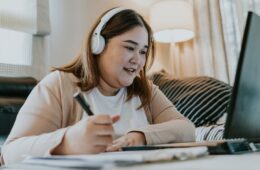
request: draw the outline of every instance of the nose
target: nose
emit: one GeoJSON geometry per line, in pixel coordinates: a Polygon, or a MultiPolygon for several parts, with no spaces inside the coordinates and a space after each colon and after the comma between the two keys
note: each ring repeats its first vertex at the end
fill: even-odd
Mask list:
{"type": "Polygon", "coordinates": [[[132,58],[131,56],[130,63],[134,65],[139,63],[140,59],[141,59],[141,55],[140,55],[139,51],[136,51],[133,56],[132,58]]]}

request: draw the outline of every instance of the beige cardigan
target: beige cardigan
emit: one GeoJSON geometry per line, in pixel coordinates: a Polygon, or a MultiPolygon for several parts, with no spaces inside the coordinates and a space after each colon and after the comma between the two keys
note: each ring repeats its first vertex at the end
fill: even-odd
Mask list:
{"type": "MultiPolygon", "coordinates": [[[[2,149],[1,162],[7,164],[14,163],[22,160],[24,155],[28,155],[41,156],[51,154],[51,151],[60,144],[68,127],[78,122],[82,118],[83,111],[79,104],[73,99],[73,94],[80,89],[76,86],[77,78],[73,75],[65,72],[55,71],[46,76],[33,90],[20,110],[14,125],[2,149]]],[[[149,121],[150,125],[140,128],[130,130],[133,131],[139,131],[144,132],[147,144],[156,144],[174,142],[181,142],[194,141],[195,137],[195,129],[193,124],[179,113],[173,105],[156,86],[153,85],[152,92],[152,103],[149,105],[150,109],[145,109],[148,121],[149,121]]]]}

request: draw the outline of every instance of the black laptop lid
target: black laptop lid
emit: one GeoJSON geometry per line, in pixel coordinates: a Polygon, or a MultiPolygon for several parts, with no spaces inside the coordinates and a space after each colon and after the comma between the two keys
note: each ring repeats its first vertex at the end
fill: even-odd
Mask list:
{"type": "Polygon", "coordinates": [[[252,12],[249,12],[248,15],[243,38],[237,69],[231,100],[224,133],[224,138],[228,139],[231,138],[245,138],[251,140],[255,140],[260,139],[260,16],[259,16],[252,12]]]}

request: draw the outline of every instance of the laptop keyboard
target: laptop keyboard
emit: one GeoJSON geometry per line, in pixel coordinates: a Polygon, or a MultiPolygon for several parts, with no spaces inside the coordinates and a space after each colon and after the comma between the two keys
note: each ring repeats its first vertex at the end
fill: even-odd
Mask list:
{"type": "Polygon", "coordinates": [[[237,154],[242,153],[255,152],[260,151],[260,143],[256,142],[258,143],[248,142],[248,141],[244,139],[239,139],[233,140],[228,139],[230,140],[225,140],[225,142],[221,143],[216,146],[209,146],[208,149],[210,154],[237,154]]]}

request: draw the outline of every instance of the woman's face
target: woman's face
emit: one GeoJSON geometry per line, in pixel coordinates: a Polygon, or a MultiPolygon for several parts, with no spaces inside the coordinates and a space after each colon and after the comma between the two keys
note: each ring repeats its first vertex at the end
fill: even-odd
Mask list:
{"type": "Polygon", "coordinates": [[[146,55],[148,48],[148,35],[147,31],[145,27],[137,26],[129,31],[122,34],[114,37],[109,40],[104,51],[103,51],[98,60],[99,69],[101,74],[100,86],[102,90],[110,91],[112,93],[122,87],[126,87],[132,84],[133,81],[136,76],[139,75],[140,70],[143,68],[146,60],[146,55]]]}

